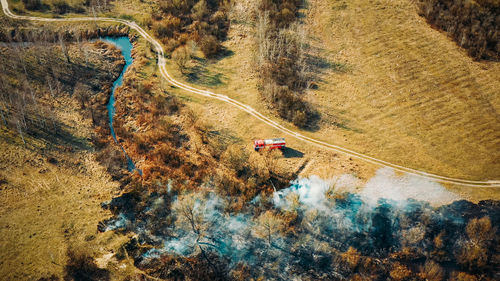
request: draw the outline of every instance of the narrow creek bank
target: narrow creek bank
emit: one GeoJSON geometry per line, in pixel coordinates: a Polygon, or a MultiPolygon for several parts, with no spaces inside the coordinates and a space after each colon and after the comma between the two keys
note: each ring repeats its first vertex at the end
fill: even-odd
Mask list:
{"type": "Polygon", "coordinates": [[[113,123],[113,119],[115,112],[115,92],[118,87],[122,86],[123,82],[123,78],[125,73],[129,66],[133,63],[133,59],[131,53],[133,46],[131,43],[129,38],[125,36],[119,37],[101,37],[100,40],[112,44],[120,50],[125,60],[125,64],[121,73],[119,77],[114,81],[110,98],[107,106],[109,122],[111,134],[114,140],[121,148],[126,157],[127,161],[128,170],[131,172],[136,170],[142,175],[142,171],[136,168],[134,162],[128,155],[123,147],[118,141],[114,130],[113,123]]]}

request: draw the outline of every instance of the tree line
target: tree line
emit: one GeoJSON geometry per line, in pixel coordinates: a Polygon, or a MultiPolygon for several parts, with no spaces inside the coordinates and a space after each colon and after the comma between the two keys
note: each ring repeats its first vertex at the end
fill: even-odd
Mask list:
{"type": "Polygon", "coordinates": [[[214,57],[221,49],[220,42],[226,39],[229,26],[228,12],[231,5],[231,0],[175,0],[173,1],[157,1],[159,8],[153,13],[151,22],[148,24],[158,38],[163,42],[166,47],[167,51],[172,51],[185,46],[190,42],[195,42],[206,57],[214,57]]]}
{"type": "Polygon", "coordinates": [[[458,45],[466,49],[471,57],[478,60],[483,59],[496,61],[500,61],[500,2],[495,0],[478,0],[474,1],[462,0],[419,0],[419,14],[427,19],[430,24],[449,33],[452,38],[456,41],[458,45]]]}
{"type": "MultiPolygon", "coordinates": [[[[24,9],[31,11],[40,11],[45,12],[50,11],[58,14],[75,13],[96,13],[106,11],[110,8],[110,4],[111,0],[87,0],[71,1],[71,2],[64,0],[22,0],[23,5],[24,9]]],[[[22,10],[15,12],[23,12],[22,10]]]]}
{"type": "Polygon", "coordinates": [[[259,90],[264,99],[276,109],[280,117],[292,122],[299,127],[309,127],[312,121],[318,118],[318,114],[304,99],[304,92],[310,85],[312,79],[308,67],[306,59],[306,40],[305,33],[298,20],[298,10],[303,1],[295,0],[261,0],[258,5],[258,15],[256,21],[256,40],[257,47],[256,62],[260,79],[259,90]]]}

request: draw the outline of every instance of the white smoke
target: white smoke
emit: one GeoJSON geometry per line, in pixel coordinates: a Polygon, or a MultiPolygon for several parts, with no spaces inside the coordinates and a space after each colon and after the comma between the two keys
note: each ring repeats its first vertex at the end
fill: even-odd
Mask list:
{"type": "Polygon", "coordinates": [[[106,226],[105,231],[109,231],[113,230],[122,229],[126,227],[128,225],[129,221],[126,216],[122,213],[121,212],[118,216],[118,218],[112,220],[107,223],[106,226]]]}
{"type": "Polygon", "coordinates": [[[368,203],[374,204],[381,198],[392,200],[400,203],[410,199],[414,199],[420,201],[425,201],[435,205],[447,204],[461,199],[459,196],[449,191],[439,183],[420,177],[406,174],[397,176],[394,170],[390,168],[382,168],[377,171],[375,176],[368,181],[360,194],[364,201],[368,203]]]}
{"type": "Polygon", "coordinates": [[[287,201],[283,200],[285,198],[291,193],[298,194],[300,203],[301,203],[309,207],[319,206],[323,204],[325,198],[325,194],[332,185],[332,180],[324,180],[314,175],[308,178],[300,178],[292,182],[289,188],[278,191],[273,194],[273,198],[274,204],[278,207],[286,207],[287,201]]]}
{"type": "Polygon", "coordinates": [[[462,198],[456,194],[449,191],[439,183],[420,177],[406,174],[398,175],[392,168],[381,168],[376,173],[366,184],[362,185],[361,181],[352,175],[346,174],[326,180],[314,175],[307,178],[299,178],[291,182],[291,187],[278,191],[273,194],[273,200],[275,205],[280,208],[289,209],[290,202],[285,199],[292,193],[296,194],[303,207],[320,210],[328,209],[326,194],[329,190],[331,193],[354,192],[358,186],[362,186],[362,190],[359,194],[364,202],[374,206],[381,199],[387,199],[399,204],[402,204],[409,199],[428,202],[433,205],[437,205],[448,204],[462,198]]]}
{"type": "MultiPolygon", "coordinates": [[[[458,196],[448,191],[438,183],[408,175],[398,176],[393,170],[384,168],[377,171],[376,175],[365,184],[352,175],[347,174],[324,180],[316,176],[294,179],[288,188],[275,192],[271,198],[259,196],[249,203],[247,211],[236,214],[227,211],[228,198],[221,197],[207,189],[177,197],[166,194],[173,202],[169,221],[174,222],[165,226],[165,234],[148,230],[149,226],[153,228],[155,220],[167,218],[161,217],[154,217],[155,211],[164,208],[166,200],[159,198],[152,200],[145,213],[152,216],[146,229],[137,224],[134,228],[137,233],[141,233],[151,241],[158,241],[159,248],[151,249],[142,255],[145,263],[165,255],[194,256],[203,251],[212,251],[227,259],[229,268],[233,268],[242,262],[251,267],[269,271],[270,277],[274,274],[283,275],[283,279],[291,280],[294,272],[290,268],[301,251],[328,255],[316,247],[326,242],[341,249],[347,243],[356,243],[365,247],[375,247],[363,235],[376,239],[378,228],[372,218],[377,214],[388,218],[394,222],[383,226],[384,230],[398,236],[399,226],[396,217],[404,212],[390,213],[390,209],[403,210],[409,198],[433,203],[460,199],[458,196]],[[304,231],[299,239],[281,232],[272,234],[272,243],[254,232],[255,228],[260,227],[258,217],[268,203],[272,203],[276,209],[287,210],[297,209],[303,218],[297,227],[304,231]],[[193,220],[197,225],[198,231],[194,231],[191,222],[182,219],[185,203],[192,205],[193,220]],[[364,188],[358,195],[351,193],[359,187],[364,188]]],[[[107,230],[122,228],[134,224],[120,214],[117,219],[108,224],[107,230]]],[[[304,259],[310,266],[314,266],[314,262],[304,259]]]]}
{"type": "Polygon", "coordinates": [[[353,191],[360,181],[355,177],[348,174],[343,175],[326,180],[314,175],[307,178],[299,178],[291,182],[291,187],[278,191],[273,194],[273,202],[278,208],[288,209],[290,202],[285,199],[293,193],[297,195],[300,203],[306,208],[317,209],[328,209],[326,194],[328,191],[337,192],[341,192],[353,191]]]}

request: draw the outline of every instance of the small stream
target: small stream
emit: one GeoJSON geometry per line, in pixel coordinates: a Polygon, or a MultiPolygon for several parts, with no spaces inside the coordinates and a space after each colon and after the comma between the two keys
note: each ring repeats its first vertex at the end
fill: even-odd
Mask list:
{"type": "Polygon", "coordinates": [[[113,123],[113,119],[115,112],[115,90],[123,84],[123,77],[127,69],[133,62],[133,58],[131,57],[131,53],[133,46],[131,43],[129,38],[125,36],[120,37],[101,37],[100,40],[112,44],[120,50],[125,60],[125,64],[121,73],[119,77],[114,81],[111,94],[109,101],[107,105],[109,122],[111,134],[114,140],[121,148],[126,157],[127,161],[128,170],[131,172],[137,170],[141,175],[142,173],[140,169],[136,169],[135,165],[124,149],[118,141],[114,130],[113,123]]]}

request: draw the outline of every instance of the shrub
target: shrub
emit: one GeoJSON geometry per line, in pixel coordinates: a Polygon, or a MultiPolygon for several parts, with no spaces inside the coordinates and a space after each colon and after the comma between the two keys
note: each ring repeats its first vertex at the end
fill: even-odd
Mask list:
{"type": "Polygon", "coordinates": [[[216,37],[212,35],[210,35],[202,38],[200,44],[200,48],[206,57],[214,57],[220,49],[219,42],[218,42],[216,37]]]}
{"type": "Polygon", "coordinates": [[[221,11],[218,11],[212,15],[210,19],[210,25],[212,28],[212,34],[216,36],[219,40],[224,40],[226,37],[229,27],[229,22],[226,13],[225,13],[221,11]]]}
{"type": "Polygon", "coordinates": [[[444,274],[444,272],[440,265],[436,263],[433,261],[427,261],[423,267],[420,267],[420,273],[417,275],[423,279],[430,281],[439,281],[443,280],[444,274]]]}
{"type": "Polygon", "coordinates": [[[188,47],[186,46],[181,46],[174,50],[172,54],[172,58],[178,67],[181,72],[181,73],[185,73],[185,71],[191,59],[191,53],[188,47]]]}
{"type": "Polygon", "coordinates": [[[232,169],[237,172],[238,175],[241,175],[248,167],[248,161],[249,155],[247,151],[243,148],[239,146],[235,145],[230,145],[222,155],[221,159],[224,164],[232,169]]]}
{"type": "Polygon", "coordinates": [[[262,84],[260,91],[265,100],[273,105],[277,111],[280,117],[293,123],[297,126],[303,128],[307,127],[317,117],[317,112],[311,108],[309,104],[301,97],[301,94],[289,90],[288,86],[280,86],[270,79],[266,79],[261,82],[262,84]]]}
{"type": "Polygon", "coordinates": [[[341,255],[342,259],[348,264],[352,271],[353,270],[357,267],[361,257],[359,252],[354,248],[353,247],[349,247],[347,251],[341,255]]]}
{"type": "Polygon", "coordinates": [[[467,274],[469,273],[461,272],[455,272],[451,274],[451,276],[450,280],[463,281],[478,281],[478,278],[473,275],[467,274]]]}
{"type": "Polygon", "coordinates": [[[191,11],[191,17],[195,20],[199,21],[203,19],[209,12],[207,4],[205,0],[200,0],[199,2],[195,4],[191,11]]]}
{"type": "Polygon", "coordinates": [[[180,18],[173,16],[170,15],[160,21],[158,21],[154,22],[152,27],[154,34],[160,38],[172,37],[175,34],[173,33],[178,31],[181,25],[181,21],[180,18]]]}
{"type": "Polygon", "coordinates": [[[24,5],[27,10],[41,10],[43,7],[41,1],[42,0],[22,0],[22,1],[24,5]]]}
{"type": "Polygon", "coordinates": [[[109,271],[99,268],[95,263],[92,257],[85,253],[81,250],[69,249],[67,253],[68,261],[64,269],[65,273],[64,280],[84,281],[93,280],[97,280],[101,281],[110,280],[110,276],[109,271]]]}
{"type": "Polygon", "coordinates": [[[491,222],[488,216],[480,219],[475,218],[469,221],[466,228],[466,232],[469,239],[462,242],[461,252],[458,256],[458,262],[468,269],[484,269],[490,263],[488,262],[489,256],[489,249],[496,232],[496,229],[492,228],[491,222]]]}
{"type": "Polygon", "coordinates": [[[393,280],[399,281],[404,280],[410,276],[411,275],[411,271],[404,265],[398,262],[395,262],[393,266],[391,271],[390,272],[390,276],[392,279],[393,280]]]}
{"type": "Polygon", "coordinates": [[[298,127],[305,127],[305,126],[307,123],[307,115],[305,111],[303,111],[299,110],[295,112],[293,117],[292,120],[293,124],[297,126],[298,127]]]}
{"type": "Polygon", "coordinates": [[[167,40],[162,40],[164,43],[167,51],[172,51],[174,50],[181,45],[179,41],[175,39],[172,38],[167,40]]]}
{"type": "Polygon", "coordinates": [[[56,0],[58,1],[54,1],[52,5],[55,12],[59,14],[64,14],[70,11],[71,8],[66,1],[62,0],[56,0]]]}

